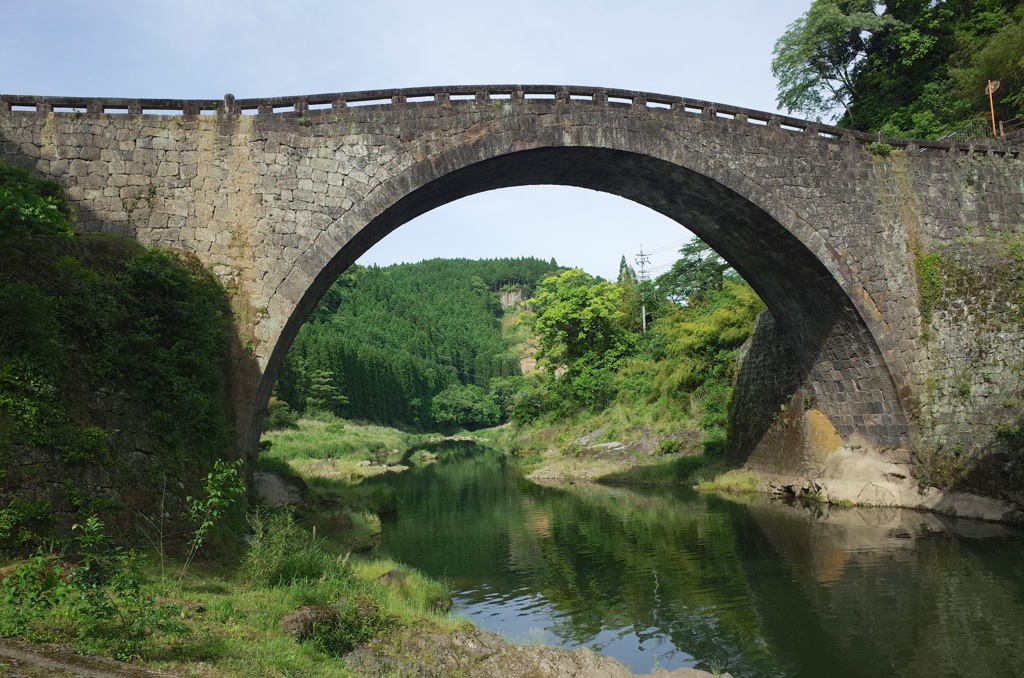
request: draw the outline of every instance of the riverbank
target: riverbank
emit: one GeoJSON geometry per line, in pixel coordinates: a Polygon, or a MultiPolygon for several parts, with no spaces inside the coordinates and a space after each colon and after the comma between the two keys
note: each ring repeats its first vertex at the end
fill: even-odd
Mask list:
{"type": "Polygon", "coordinates": [[[505,426],[481,433],[522,462],[526,478],[539,482],[594,482],[608,484],[679,485],[701,490],[734,493],[754,492],[797,497],[838,506],[890,507],[929,511],[948,516],[1007,523],[1024,523],[1024,494],[1007,492],[1000,498],[921,485],[909,464],[901,464],[857,448],[838,448],[816,466],[798,474],[770,473],[751,467],[730,468],[718,458],[704,453],[700,445],[701,434],[696,431],[670,435],[646,425],[620,430],[604,424],[578,436],[587,422],[572,427],[559,425],[519,432],[505,426]]]}

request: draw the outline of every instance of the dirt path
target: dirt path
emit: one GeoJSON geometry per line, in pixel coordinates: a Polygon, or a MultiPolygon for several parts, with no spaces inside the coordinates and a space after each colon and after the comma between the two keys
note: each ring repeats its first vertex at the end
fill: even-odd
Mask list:
{"type": "Polygon", "coordinates": [[[27,643],[3,637],[0,641],[0,675],[12,678],[39,678],[43,677],[70,678],[176,678],[176,674],[146,669],[134,665],[103,658],[82,656],[75,653],[65,646],[27,643]]]}

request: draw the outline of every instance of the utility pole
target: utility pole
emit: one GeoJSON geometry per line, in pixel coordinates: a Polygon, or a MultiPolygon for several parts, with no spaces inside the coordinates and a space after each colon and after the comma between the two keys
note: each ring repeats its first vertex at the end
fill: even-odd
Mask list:
{"type": "Polygon", "coordinates": [[[995,81],[989,80],[985,90],[988,95],[990,102],[990,106],[992,125],[993,136],[997,139],[999,135],[997,131],[994,109],[993,93],[999,88],[1001,83],[997,80],[995,81]]]}
{"type": "MultiPolygon", "coordinates": [[[[646,267],[650,265],[650,260],[649,255],[644,254],[643,249],[641,244],[639,253],[635,257],[635,262],[639,269],[638,277],[641,284],[647,280],[646,267]]],[[[642,314],[642,331],[646,334],[646,292],[643,286],[641,288],[642,314]]]]}

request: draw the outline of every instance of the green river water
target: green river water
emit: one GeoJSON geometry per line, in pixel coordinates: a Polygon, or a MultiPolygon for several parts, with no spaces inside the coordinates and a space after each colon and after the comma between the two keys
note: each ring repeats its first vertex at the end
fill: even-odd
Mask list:
{"type": "Polygon", "coordinates": [[[841,509],[797,504],[762,496],[722,497],[679,489],[607,487],[589,484],[541,486],[524,479],[516,466],[494,451],[466,442],[435,447],[440,462],[381,480],[397,488],[400,510],[385,520],[381,551],[452,584],[455,613],[514,642],[538,642],[571,648],[586,646],[619,659],[635,672],[690,667],[730,672],[733,676],[858,677],[1024,676],[1024,543],[1021,532],[1002,526],[895,509],[841,509]]]}

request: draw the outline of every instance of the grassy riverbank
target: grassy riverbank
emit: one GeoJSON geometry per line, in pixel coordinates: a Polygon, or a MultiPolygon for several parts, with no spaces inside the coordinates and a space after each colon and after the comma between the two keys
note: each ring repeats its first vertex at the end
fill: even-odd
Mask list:
{"type": "Polygon", "coordinates": [[[445,586],[392,561],[360,557],[339,551],[330,539],[309,533],[286,513],[264,513],[252,517],[253,537],[240,563],[205,563],[190,568],[179,580],[180,561],[163,561],[153,553],[133,558],[110,547],[51,555],[5,570],[7,592],[18,594],[17,602],[7,602],[0,611],[1,633],[38,642],[68,643],[77,651],[129,660],[187,675],[220,676],[352,676],[341,656],[359,643],[381,635],[400,637],[403,633],[430,629],[448,633],[461,625],[444,614],[448,598],[445,586]],[[310,605],[330,607],[334,623],[315,626],[303,643],[284,631],[280,620],[289,613],[310,605]]]}
{"type": "Polygon", "coordinates": [[[563,419],[520,427],[506,426],[475,432],[477,436],[486,439],[519,461],[526,475],[533,478],[584,480],[612,484],[693,485],[707,482],[727,470],[717,455],[706,451],[705,433],[692,418],[681,419],[669,417],[653,408],[639,408],[630,403],[613,405],[600,413],[582,412],[563,419]]]}
{"type": "Polygon", "coordinates": [[[4,602],[0,607],[0,634],[41,642],[68,643],[77,651],[129,660],[187,675],[219,676],[354,676],[342,657],[357,645],[375,638],[386,646],[414,633],[447,633],[470,626],[446,615],[451,602],[446,585],[394,561],[363,554],[380,530],[379,512],[394,510],[394,494],[387,489],[362,486],[361,481],[400,459],[419,438],[383,427],[361,426],[329,418],[301,421],[297,429],[271,434],[259,468],[301,476],[311,488],[302,503],[287,509],[251,507],[244,551],[186,565],[181,558],[167,557],[156,540],[152,549],[131,553],[115,546],[101,522],[79,526],[70,542],[54,545],[28,561],[12,562],[2,571],[4,602]],[[328,616],[298,634],[287,632],[285,616],[310,605],[328,616]],[[343,470],[327,471],[315,464],[332,461],[343,470]],[[357,461],[373,461],[371,466],[359,466],[357,461]]]}

